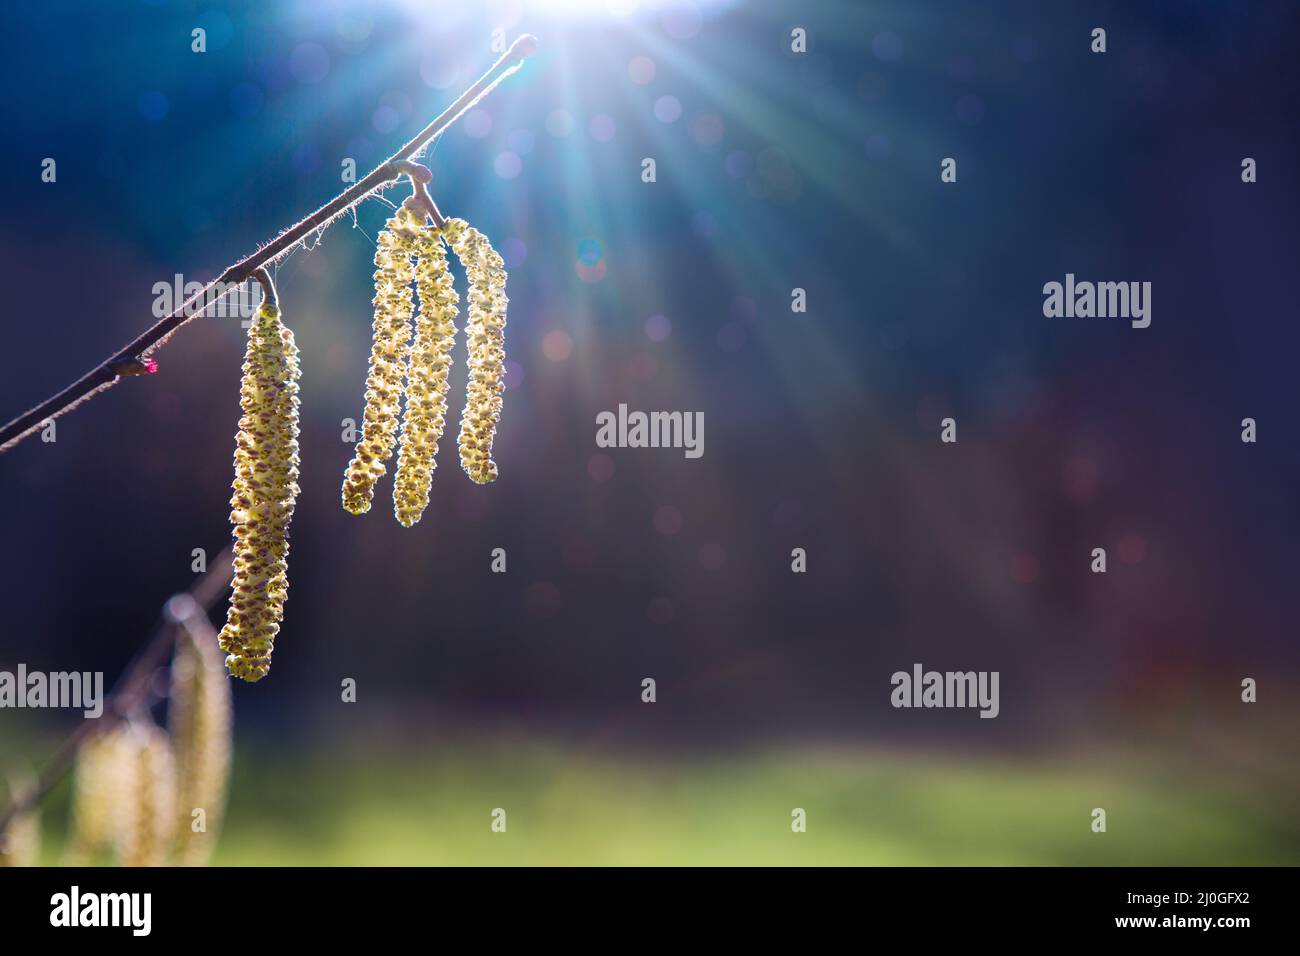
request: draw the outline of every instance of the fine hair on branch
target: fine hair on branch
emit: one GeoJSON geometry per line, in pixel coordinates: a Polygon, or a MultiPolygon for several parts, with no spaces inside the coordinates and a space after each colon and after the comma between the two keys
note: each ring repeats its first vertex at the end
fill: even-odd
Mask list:
{"type": "Polygon", "coordinates": [[[117,383],[122,376],[139,374],[141,367],[153,368],[150,357],[175,331],[241,283],[283,258],[314,234],[319,233],[373,193],[405,174],[411,176],[415,200],[440,229],[442,218],[427,191],[428,178],[421,180],[411,170],[428,145],[522,65],[523,61],[537,50],[537,40],[527,33],[518,38],[485,73],[437,117],[371,173],[249,255],[227,268],[219,277],[136,338],[74,382],[0,427],[0,454],[41,429],[48,422],[79,406],[82,402],[117,383]]]}

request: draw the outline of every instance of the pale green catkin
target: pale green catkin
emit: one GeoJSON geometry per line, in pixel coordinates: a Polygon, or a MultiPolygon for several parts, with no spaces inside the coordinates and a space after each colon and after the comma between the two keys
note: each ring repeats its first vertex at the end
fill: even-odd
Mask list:
{"type": "Polygon", "coordinates": [[[177,793],[176,834],[177,862],[191,867],[207,864],[218,837],[225,807],[230,768],[232,716],[231,689],[211,626],[201,617],[191,621],[180,633],[171,669],[172,682],[168,718],[176,763],[177,793]]]}
{"type": "Polygon", "coordinates": [[[396,442],[405,368],[411,339],[411,322],[414,309],[411,285],[413,280],[411,235],[418,226],[410,213],[404,209],[388,220],[376,243],[373,336],[366,386],[361,438],[346,469],[341,494],[343,509],[358,516],[370,510],[376,481],[385,473],[396,442]]]}
{"type": "Polygon", "coordinates": [[[76,753],[73,788],[71,833],[64,853],[64,863],[73,866],[86,866],[101,861],[101,855],[114,849],[134,814],[133,791],[137,765],[132,744],[124,726],[120,726],[93,736],[80,745],[76,753]]]}
{"type": "Polygon", "coordinates": [[[299,356],[292,332],[283,325],[277,306],[264,304],[259,310],[249,331],[241,388],[241,416],[236,443],[231,519],[235,538],[231,603],[226,624],[218,636],[231,674],[247,681],[259,681],[268,671],[287,596],[288,533],[298,491],[299,356]]]}
{"type": "Polygon", "coordinates": [[[408,528],[419,521],[427,505],[439,442],[445,426],[448,390],[448,374],[456,331],[455,322],[459,306],[440,232],[432,228],[420,228],[412,245],[416,254],[415,281],[419,299],[419,310],[415,319],[415,336],[409,354],[406,372],[405,398],[393,495],[395,518],[408,528]]]}
{"type": "Polygon", "coordinates": [[[451,219],[444,226],[444,236],[465,267],[469,283],[466,337],[469,375],[459,437],[459,450],[463,469],[474,482],[485,483],[497,478],[497,467],[491,456],[492,446],[501,411],[504,388],[504,332],[508,301],[505,290],[507,276],[503,261],[484,235],[460,219],[451,219]]]}
{"type": "MultiPolygon", "coordinates": [[[[41,823],[39,803],[29,809],[13,816],[0,835],[0,868],[13,867],[32,867],[37,865],[41,848],[41,823]]],[[[11,783],[9,788],[12,799],[17,799],[28,784],[11,783]]]]}
{"type": "Polygon", "coordinates": [[[127,738],[126,750],[134,767],[127,791],[127,809],[121,820],[116,842],[117,860],[120,866],[143,867],[161,866],[168,861],[175,829],[176,780],[174,759],[167,734],[151,722],[134,722],[124,727],[127,738]]]}

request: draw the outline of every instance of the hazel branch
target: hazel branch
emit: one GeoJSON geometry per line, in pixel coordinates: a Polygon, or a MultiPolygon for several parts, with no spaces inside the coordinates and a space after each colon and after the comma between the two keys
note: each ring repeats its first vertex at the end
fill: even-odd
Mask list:
{"type": "MultiPolygon", "coordinates": [[[[309,236],[323,230],[370,195],[408,171],[404,167],[421,155],[428,145],[520,66],[537,49],[537,39],[528,34],[519,37],[492,67],[426,127],[368,175],[256,251],[227,268],[216,280],[85,375],[0,428],[0,454],[34,433],[47,422],[69,412],[88,399],[114,385],[121,376],[145,374],[157,368],[150,355],[163,345],[177,329],[264,267],[274,264],[304,242],[309,236]]],[[[423,191],[423,184],[413,178],[413,184],[423,191]]]]}

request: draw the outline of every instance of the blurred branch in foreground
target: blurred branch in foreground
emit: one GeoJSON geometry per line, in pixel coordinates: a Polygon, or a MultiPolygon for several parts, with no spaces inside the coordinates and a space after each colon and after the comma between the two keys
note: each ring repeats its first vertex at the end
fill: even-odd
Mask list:
{"type": "Polygon", "coordinates": [[[103,715],[97,719],[83,719],[77,729],[65,739],[33,782],[13,795],[10,805],[0,812],[0,834],[5,831],[11,820],[38,805],[69,772],[80,747],[93,738],[113,729],[134,712],[153,703],[154,675],[172,650],[180,634],[206,627],[211,632],[207,614],[229,586],[232,573],[232,553],[228,547],[210,563],[208,569],[189,590],[173,597],[163,607],[162,618],[150,640],[127,666],[106,700],[103,715]]]}

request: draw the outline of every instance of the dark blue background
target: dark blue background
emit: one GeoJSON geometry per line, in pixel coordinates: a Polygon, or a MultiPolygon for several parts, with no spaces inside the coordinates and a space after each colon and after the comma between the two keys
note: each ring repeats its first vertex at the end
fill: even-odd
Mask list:
{"type": "MultiPolygon", "coordinates": [[[[1295,412],[1297,11],[1293,3],[760,3],[646,10],[626,19],[523,11],[513,18],[405,4],[48,3],[3,7],[5,348],[0,414],[8,418],[67,383],[150,324],[153,282],[209,278],[339,191],[339,159],[354,156],[363,174],[436,114],[491,60],[490,29],[538,34],[542,51],[484,103],[488,135],[453,128],[433,150],[434,196],[508,251],[512,377],[496,452],[502,478],[485,489],[467,482],[445,438],[429,513],[412,532],[390,519],[386,482],[372,514],[357,520],[339,509],[343,417],[359,417],[368,343],[371,245],[386,209],[374,200],[282,265],[276,281],[303,355],[303,490],[293,528],[290,602],[270,679],[237,692],[241,719],[275,734],[308,728],[350,675],[375,707],[468,720],[524,719],[706,740],[718,735],[992,733],[1027,742],[1125,728],[1150,713],[1226,721],[1242,676],[1294,688],[1299,458],[1295,412]],[[1002,671],[1002,719],[933,712],[902,720],[888,706],[888,675],[912,664],[1002,671]],[[615,449],[612,479],[591,478],[596,413],[618,406],[704,411],[706,456],[615,449]],[[1041,286],[1065,276],[1153,282],[1153,323],[1043,318],[1041,286]],[[649,726],[625,724],[646,675],[672,703],[649,726]],[[667,94],[681,101],[680,120],[656,120],[654,102],[667,94]],[[681,514],[681,530],[665,535],[654,522],[665,506],[681,514]],[[788,53],[793,25],[809,30],[810,53],[788,53]],[[958,419],[958,445],[939,444],[939,420],[958,419]],[[630,77],[634,56],[655,61],[651,83],[630,77]],[[1110,572],[1089,573],[1091,548],[1108,548],[1110,572]],[[488,573],[492,548],[508,549],[509,573],[488,573]],[[1109,53],[1088,52],[1092,27],[1107,28],[1109,53]],[[1238,440],[1244,416],[1259,420],[1258,444],[1238,440]],[[189,51],[193,26],[208,28],[209,52],[189,51]],[[790,574],[794,546],[808,549],[809,573],[790,574]],[[547,131],[555,109],[574,121],[567,136],[547,131]],[[945,156],[958,158],[959,183],[939,182],[945,156]],[[646,335],[651,315],[670,320],[666,341],[646,335]],[[1259,183],[1240,182],[1242,157],[1258,160],[1259,183]],[[642,157],[657,158],[658,183],[640,182],[642,157]],[[788,308],[794,286],[808,290],[807,315],[788,308]],[[45,156],[58,159],[58,183],[39,181],[45,156]],[[590,134],[598,115],[614,121],[608,142],[590,134]],[[497,171],[505,151],[522,160],[512,179],[497,171]]],[[[160,352],[157,376],[126,381],[60,422],[56,444],[29,441],[0,459],[0,664],[118,671],[148,631],[164,598],[190,583],[190,549],[224,546],[242,332],[232,319],[198,319],[160,352]]]]}

